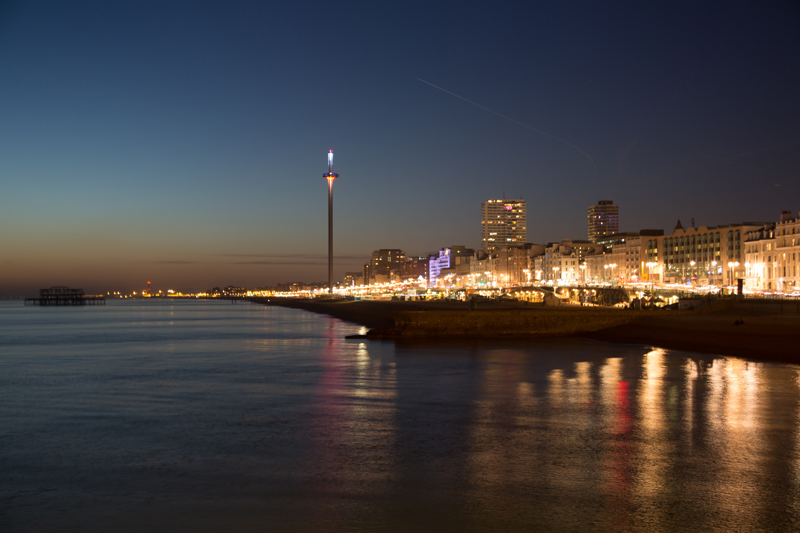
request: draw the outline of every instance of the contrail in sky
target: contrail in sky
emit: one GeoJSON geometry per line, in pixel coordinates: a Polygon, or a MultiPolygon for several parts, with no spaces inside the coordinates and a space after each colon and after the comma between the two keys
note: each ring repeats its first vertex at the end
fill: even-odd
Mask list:
{"type": "Polygon", "coordinates": [[[417,80],[464,101],[493,114],[527,129],[563,143],[573,148],[585,156],[591,162],[596,175],[597,171],[597,168],[595,163],[591,156],[580,148],[566,140],[513,119],[465,98],[427,81],[417,77],[414,78],[417,80]]]}

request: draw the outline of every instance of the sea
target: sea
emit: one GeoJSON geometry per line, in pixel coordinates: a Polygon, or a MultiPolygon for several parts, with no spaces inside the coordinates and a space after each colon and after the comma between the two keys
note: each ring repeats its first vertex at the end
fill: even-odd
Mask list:
{"type": "Polygon", "coordinates": [[[21,301],[0,300],[0,532],[76,531],[800,531],[800,366],[576,339],[493,341],[401,342],[345,339],[365,329],[330,317],[292,309],[226,301],[117,299],[96,307],[25,307],[21,301]]]}

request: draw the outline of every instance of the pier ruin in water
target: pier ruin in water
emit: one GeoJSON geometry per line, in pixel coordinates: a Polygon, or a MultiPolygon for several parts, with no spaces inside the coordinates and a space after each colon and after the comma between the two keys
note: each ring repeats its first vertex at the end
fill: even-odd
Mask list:
{"type": "Polygon", "coordinates": [[[105,305],[105,298],[101,296],[85,295],[83,289],[73,289],[63,286],[55,286],[47,289],[40,289],[40,294],[39,298],[25,298],[25,305],[54,306],[72,306],[95,305],[105,305]]]}

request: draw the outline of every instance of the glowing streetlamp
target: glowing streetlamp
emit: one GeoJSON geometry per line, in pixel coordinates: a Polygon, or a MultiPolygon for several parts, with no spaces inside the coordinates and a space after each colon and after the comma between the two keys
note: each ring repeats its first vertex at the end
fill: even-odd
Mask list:
{"type": "Polygon", "coordinates": [[[617,267],[617,264],[607,264],[609,265],[604,265],[604,268],[611,268],[611,274],[612,280],[614,277],[614,268],[617,267]]]}
{"type": "Polygon", "coordinates": [[[648,279],[651,283],[652,285],[652,269],[658,265],[658,263],[656,262],[649,262],[645,264],[648,268],[648,279]]]}
{"type": "Polygon", "coordinates": [[[729,285],[733,286],[733,280],[734,276],[735,268],[739,266],[739,262],[728,262],[728,266],[730,269],[729,285]]]}

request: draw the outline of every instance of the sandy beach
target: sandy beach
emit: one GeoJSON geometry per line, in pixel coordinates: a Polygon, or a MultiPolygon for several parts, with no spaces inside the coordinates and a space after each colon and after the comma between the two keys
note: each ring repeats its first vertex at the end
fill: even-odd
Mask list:
{"type": "MultiPolygon", "coordinates": [[[[580,324],[598,313],[631,313],[627,323],[590,331],[583,331],[574,335],[610,343],[637,344],[702,353],[795,363],[800,363],[800,316],[794,303],[786,306],[754,306],[735,302],[727,302],[716,310],[688,311],[655,311],[639,312],[600,308],[560,307],[548,307],[520,302],[482,302],[478,305],[481,312],[532,314],[546,319],[557,312],[559,321],[570,321],[580,324]]],[[[468,303],[442,300],[411,302],[388,300],[357,301],[341,300],[312,300],[277,298],[258,298],[254,302],[294,308],[327,315],[365,326],[373,330],[394,332],[396,313],[401,312],[400,316],[413,316],[413,311],[427,311],[432,318],[439,312],[445,312],[452,318],[454,311],[469,313],[468,303]]],[[[508,336],[507,332],[499,335],[495,331],[475,330],[470,332],[472,337],[501,338],[508,336]]],[[[449,333],[439,332],[431,335],[440,338],[449,333]]]]}

